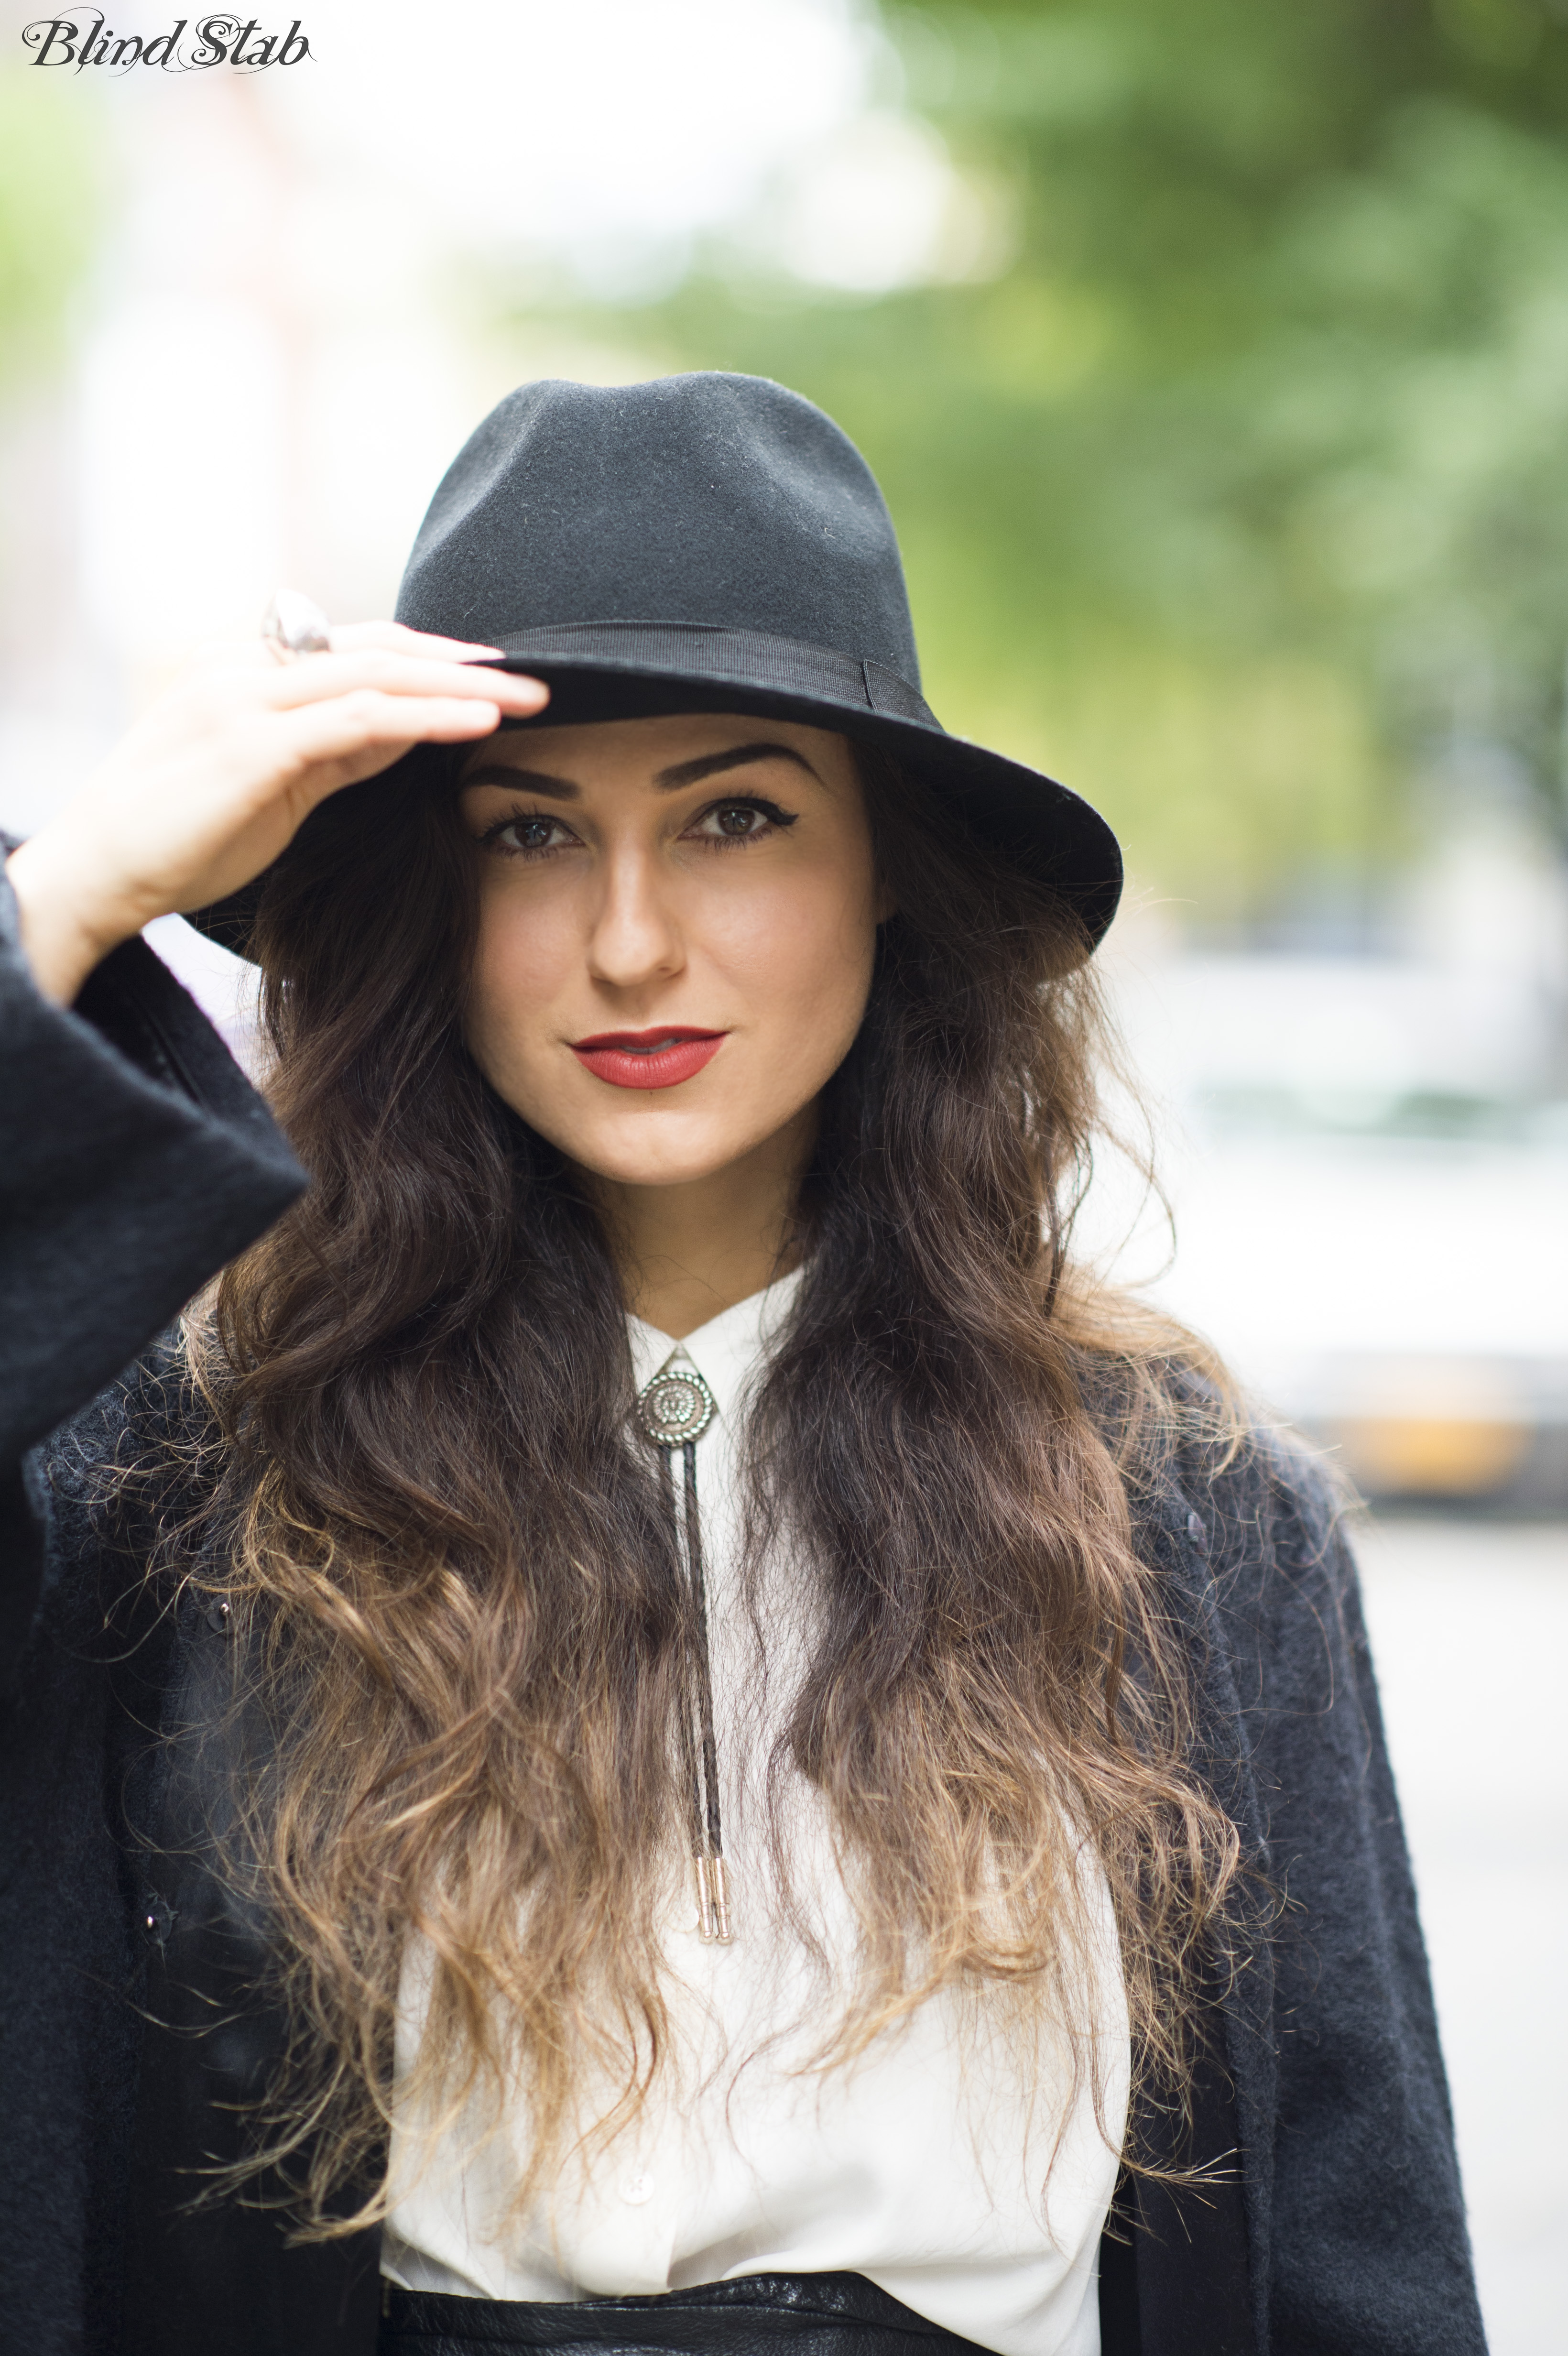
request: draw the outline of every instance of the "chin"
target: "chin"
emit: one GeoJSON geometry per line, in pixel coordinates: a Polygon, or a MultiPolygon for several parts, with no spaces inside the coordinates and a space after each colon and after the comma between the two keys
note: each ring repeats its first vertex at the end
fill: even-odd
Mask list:
{"type": "Polygon", "coordinates": [[[716,1138],[710,1132],[698,1135],[657,1135],[661,1123],[645,1119],[624,1125],[615,1124],[615,1134],[599,1131],[573,1141],[562,1141],[563,1149],[579,1166],[607,1182],[626,1185],[676,1185],[696,1183],[713,1176],[746,1155],[757,1141],[750,1136],[716,1138]]]}
{"type": "Polygon", "coordinates": [[[665,1186],[696,1183],[712,1176],[749,1153],[760,1141],[752,1131],[669,1103],[656,1105],[645,1095],[589,1120],[579,1117],[552,1119],[539,1108],[509,1099],[523,1118],[580,1169],[613,1184],[665,1186]]]}

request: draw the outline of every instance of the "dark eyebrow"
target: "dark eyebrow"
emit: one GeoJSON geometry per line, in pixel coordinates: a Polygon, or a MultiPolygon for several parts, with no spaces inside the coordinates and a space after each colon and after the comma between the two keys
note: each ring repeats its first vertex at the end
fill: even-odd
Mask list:
{"type": "Polygon", "coordinates": [[[568,801],[581,798],[580,787],[569,780],[497,762],[491,762],[461,779],[461,789],[464,791],[480,787],[492,787],[507,789],[528,789],[539,795],[568,801]]]}
{"type": "Polygon", "coordinates": [[[771,758],[783,759],[795,764],[816,778],[817,774],[807,760],[794,748],[781,743],[763,741],[677,764],[656,773],[653,782],[657,791],[678,790],[721,772],[771,758]]]}
{"type": "MultiPolygon", "coordinates": [[[[667,792],[678,790],[726,771],[772,758],[792,762],[816,779],[817,774],[804,755],[786,744],[765,740],[674,765],[656,773],[652,781],[656,790],[667,792]]],[[[463,790],[485,786],[531,791],[541,796],[569,802],[581,798],[581,788],[571,780],[494,761],[480,767],[463,779],[463,790]]]]}

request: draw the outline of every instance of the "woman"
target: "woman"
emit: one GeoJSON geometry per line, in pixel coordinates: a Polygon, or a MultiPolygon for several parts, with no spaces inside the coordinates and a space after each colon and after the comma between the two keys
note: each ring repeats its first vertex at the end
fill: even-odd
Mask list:
{"type": "Polygon", "coordinates": [[[403,584],[399,623],[218,652],[139,724],[80,803],[10,858],[5,1429],[15,1730],[8,1738],[7,2340],[27,2350],[464,2351],[483,2347],[993,2349],[1004,2356],[1467,2351],[1482,2347],[1424,1966],[1349,1561],[1320,1481],[1275,1438],[1240,1427],[1192,1344],[1093,1290],[1065,1248],[1093,1121],[1092,949],[1114,913],[1120,867],[1104,824],[1051,780],[944,735],[923,702],[895,541],[875,484],[831,422],[775,385],[697,376],[625,390],[526,387],[481,426],[436,495],[403,584]],[[259,959],[275,1055],[270,1118],[135,932],[176,907],[259,959]],[[163,1343],[146,1338],[226,1262],[218,1289],[163,1343]]]}

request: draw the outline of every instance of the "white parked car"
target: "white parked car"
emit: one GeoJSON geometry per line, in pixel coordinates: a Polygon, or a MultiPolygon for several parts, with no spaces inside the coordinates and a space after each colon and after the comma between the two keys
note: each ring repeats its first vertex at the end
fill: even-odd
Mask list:
{"type": "MultiPolygon", "coordinates": [[[[1285,1416],[1333,1447],[1369,1496],[1490,1501],[1518,1510],[1568,1506],[1568,1105],[1549,1090],[1559,1015],[1550,992],[1518,977],[1369,958],[1177,957],[1115,968],[1116,998],[1134,1060],[1159,1098],[1158,1166],[1174,1216],[1174,1243],[1147,1205],[1119,1265],[1216,1343],[1245,1381],[1285,1416]]],[[[1101,1251],[1115,1242],[1104,1205],[1093,1215],[1101,1251]]],[[[1130,1199],[1125,1180],[1111,1191],[1125,1230],[1130,1199]]]]}

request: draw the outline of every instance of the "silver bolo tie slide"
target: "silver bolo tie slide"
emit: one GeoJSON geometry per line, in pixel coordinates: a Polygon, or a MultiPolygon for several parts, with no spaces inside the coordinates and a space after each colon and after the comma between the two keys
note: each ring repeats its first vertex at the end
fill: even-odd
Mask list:
{"type": "Polygon", "coordinates": [[[696,1443],[713,1419],[717,1405],[704,1378],[678,1350],[639,1392],[635,1409],[639,1429],[659,1452],[662,1482],[676,1533],[683,1580],[688,1677],[680,1714],[679,1733],[690,1842],[696,1879],[699,1935],[706,1942],[730,1943],[732,1934],[727,1872],[723,1853],[707,1606],[697,1488],[696,1443]],[[675,1459],[677,1450],[682,1459],[682,1495],[677,1509],[675,1459]]]}

